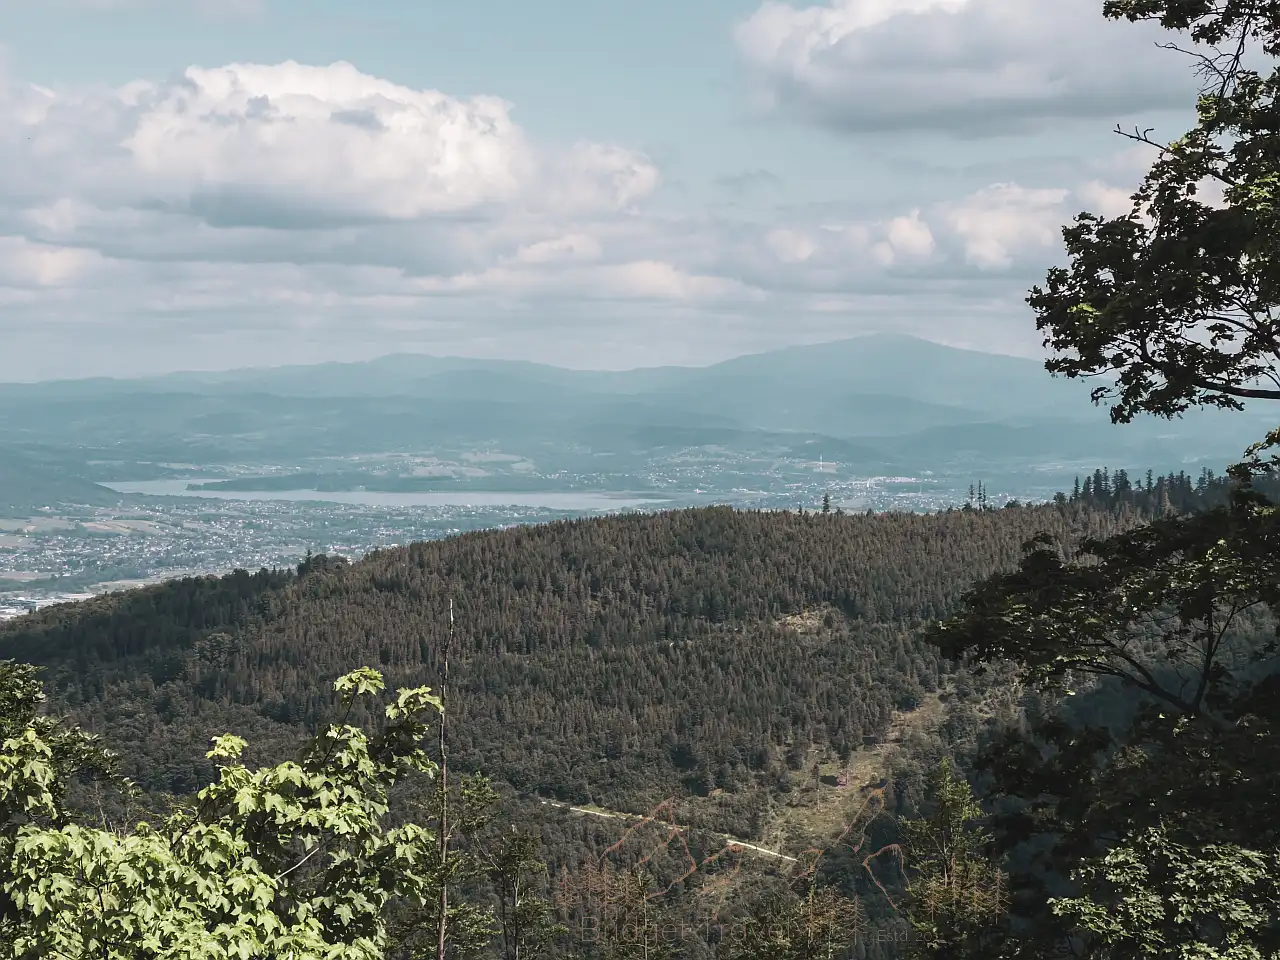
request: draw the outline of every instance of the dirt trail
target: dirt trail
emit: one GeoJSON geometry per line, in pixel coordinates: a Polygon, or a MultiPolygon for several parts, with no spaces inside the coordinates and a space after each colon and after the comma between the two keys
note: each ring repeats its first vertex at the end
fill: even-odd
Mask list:
{"type": "MultiPolygon", "coordinates": [[[[887,762],[889,753],[914,731],[935,729],[946,716],[946,706],[937,692],[927,696],[915,711],[893,711],[889,729],[879,742],[858,748],[843,769],[848,779],[848,788],[823,787],[813,790],[810,800],[778,809],[763,835],[763,841],[780,847],[806,845],[803,836],[836,832],[846,827],[850,815],[862,811],[867,802],[858,788],[882,778],[888,773],[887,762]]],[[[541,803],[577,814],[636,823],[645,820],[646,816],[596,808],[581,807],[542,798],[541,803]]],[[[797,858],[717,831],[700,830],[732,846],[791,863],[800,862],[797,858]]],[[[690,828],[665,821],[656,821],[682,832],[690,828]]]]}
{"type": "MultiPolygon", "coordinates": [[[[541,803],[573,813],[634,822],[644,820],[644,816],[607,810],[577,807],[564,803],[542,799],[541,803]]],[[[730,846],[745,849],[778,859],[793,863],[799,862],[796,858],[743,841],[730,835],[713,831],[702,831],[725,841],[730,846]]],[[[690,828],[664,821],[660,822],[678,831],[682,831],[690,828]]]]}

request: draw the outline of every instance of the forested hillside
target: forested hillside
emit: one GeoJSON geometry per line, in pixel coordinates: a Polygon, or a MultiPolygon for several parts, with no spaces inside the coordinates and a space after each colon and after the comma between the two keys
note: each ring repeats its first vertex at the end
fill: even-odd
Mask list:
{"type": "MultiPolygon", "coordinates": [[[[918,637],[923,622],[951,611],[970,582],[1016,562],[1022,542],[1044,529],[1070,543],[1130,526],[1138,517],[1130,506],[1108,511],[1077,505],[950,512],[931,516],[767,513],[714,509],[616,517],[486,532],[379,553],[353,564],[314,557],[300,571],[189,579],[44,611],[0,627],[0,653],[44,666],[53,701],[128,757],[130,773],[149,789],[183,792],[208,779],[212,764],[199,761],[211,736],[229,729],[248,737],[256,755],[274,759],[330,715],[332,679],[363,664],[379,667],[392,685],[437,684],[454,602],[455,759],[461,766],[486,772],[520,791],[636,809],[675,793],[771,789],[802,765],[815,745],[839,760],[886,727],[894,707],[910,707],[938,687],[939,659],[918,637]]],[[[749,833],[746,823],[723,827],[749,833]]]]}
{"type": "MultiPolygon", "coordinates": [[[[958,675],[921,638],[926,623],[954,611],[973,580],[1013,567],[1029,537],[1048,530],[1069,553],[1082,538],[1106,536],[1139,524],[1152,497],[1105,502],[1081,497],[1057,505],[955,510],[934,515],[749,512],[723,508],[631,515],[484,532],[377,553],[357,562],[315,555],[293,570],[186,579],[41,611],[0,626],[0,656],[41,665],[54,710],[100,734],[159,810],[168,794],[189,794],[217,776],[217,758],[205,757],[211,737],[229,732],[245,737],[250,762],[278,762],[338,715],[333,680],[365,664],[384,671],[389,686],[441,685],[443,657],[450,654],[450,761],[456,770],[487,774],[506,798],[506,816],[540,836],[553,881],[563,869],[578,882],[605,858],[623,865],[645,862],[669,883],[731,841],[752,841],[783,856],[754,855],[747,874],[733,873],[731,911],[751,908],[771,877],[803,876],[807,848],[830,848],[822,867],[839,889],[866,898],[881,925],[902,922],[855,852],[860,843],[891,844],[897,839],[892,822],[876,813],[912,814],[924,803],[928,768],[939,758],[972,749],[984,726],[998,722],[986,699],[1004,703],[1004,720],[1015,714],[1017,693],[958,675]],[[543,800],[680,821],[692,853],[682,856],[663,827],[629,833],[632,824],[612,816],[569,813],[543,800]],[[872,745],[892,728],[897,742],[889,754],[872,745]]],[[[692,923],[704,908],[705,870],[682,882],[665,909],[692,923]]],[[[896,890],[902,875],[887,864],[876,866],[879,881],[896,890]]],[[[870,958],[898,955],[888,946],[865,948],[870,958]]],[[[368,726],[377,718],[358,712],[348,720],[368,726]]]]}

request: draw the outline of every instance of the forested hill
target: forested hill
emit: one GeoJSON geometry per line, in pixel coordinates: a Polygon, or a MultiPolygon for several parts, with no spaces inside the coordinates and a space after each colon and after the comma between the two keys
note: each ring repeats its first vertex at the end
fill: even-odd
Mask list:
{"type": "Polygon", "coordinates": [[[1113,531],[1137,519],[1128,505],[1109,510],[1077,504],[920,514],[848,515],[745,512],[722,508],[612,517],[486,532],[377,553],[355,564],[315,558],[295,571],[187,579],[43,611],[0,627],[0,655],[45,665],[52,700],[126,756],[130,773],[149,789],[186,792],[211,775],[202,759],[211,735],[230,730],[247,737],[261,760],[278,756],[329,713],[331,680],[360,664],[385,670],[390,685],[437,684],[453,599],[457,626],[451,662],[454,757],[525,793],[633,807],[658,797],[720,789],[750,807],[749,797],[769,792],[817,754],[842,757],[885,728],[894,707],[909,708],[937,687],[940,664],[917,637],[921,621],[948,613],[974,579],[1015,563],[1022,543],[1042,529],[1069,541],[1113,531]]]}

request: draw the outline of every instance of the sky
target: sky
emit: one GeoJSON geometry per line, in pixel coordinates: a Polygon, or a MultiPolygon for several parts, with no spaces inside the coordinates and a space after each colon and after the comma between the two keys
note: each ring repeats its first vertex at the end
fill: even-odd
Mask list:
{"type": "Polygon", "coordinates": [[[735,355],[886,331],[990,351],[1036,356],[1040,343],[1024,296],[1062,256],[1061,229],[1079,211],[1121,215],[1154,154],[1112,131],[1153,126],[1156,138],[1172,141],[1190,126],[1198,82],[1188,57],[1155,46],[1176,39],[1153,26],[1104,20],[1101,0],[766,0],[553,0],[0,0],[0,380],[26,380],[365,359],[397,351],[520,359],[599,369],[714,362],[735,355]]]}

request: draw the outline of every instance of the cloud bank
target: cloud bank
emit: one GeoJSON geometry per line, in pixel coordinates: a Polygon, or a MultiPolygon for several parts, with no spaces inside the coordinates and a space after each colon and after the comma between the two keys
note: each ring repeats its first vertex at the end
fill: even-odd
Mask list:
{"type": "Polygon", "coordinates": [[[779,206],[769,218],[745,219],[661,206],[662,172],[644,152],[616,143],[543,144],[519,126],[508,101],[405,87],[340,62],[321,67],[288,62],[191,68],[167,81],[140,81],[115,89],[58,91],[14,83],[0,90],[0,336],[32,359],[9,376],[126,372],[155,366],[227,365],[380,353],[399,348],[530,356],[554,362],[604,366],[714,359],[728,352],[798,340],[833,339],[875,329],[902,329],[973,345],[1006,346],[1010,330],[1026,328],[1021,294],[1057,254],[1061,225],[1082,208],[1121,202],[1134,183],[1129,167],[1097,168],[1072,185],[997,183],[949,201],[853,212],[779,206]],[[78,368],[61,367],[67,343],[75,343],[78,368]]]}
{"type": "Polygon", "coordinates": [[[1185,59],[1153,46],[1171,37],[1153,25],[1103,21],[1100,0],[841,0],[800,8],[769,0],[736,29],[736,41],[765,106],[850,131],[924,130],[973,137],[1035,131],[1080,118],[1112,120],[1148,111],[1183,107],[1194,100],[1195,83],[1185,59]]]}

